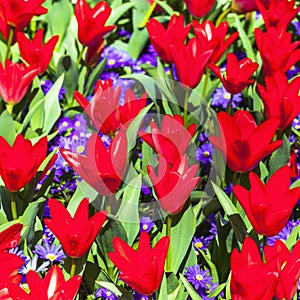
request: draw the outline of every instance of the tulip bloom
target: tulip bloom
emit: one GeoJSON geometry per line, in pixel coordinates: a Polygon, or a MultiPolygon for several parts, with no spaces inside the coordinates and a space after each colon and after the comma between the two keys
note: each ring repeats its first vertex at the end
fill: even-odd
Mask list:
{"type": "Polygon", "coordinates": [[[259,125],[257,125],[252,115],[248,111],[238,110],[233,117],[224,112],[219,112],[217,116],[221,133],[221,137],[211,136],[210,140],[214,146],[220,150],[226,157],[228,166],[235,172],[247,172],[251,170],[262,160],[282,145],[282,141],[271,142],[280,121],[276,119],[270,119],[259,125]]]}
{"type": "Polygon", "coordinates": [[[178,159],[176,163],[170,168],[166,162],[165,157],[160,156],[158,167],[158,175],[156,175],[153,166],[147,166],[147,170],[152,183],[160,205],[165,212],[172,214],[176,214],[180,212],[184,206],[191,193],[199,182],[201,177],[195,177],[198,167],[196,164],[188,168],[188,159],[186,155],[184,155],[178,159]]]}
{"type": "Polygon", "coordinates": [[[114,237],[113,242],[114,252],[107,253],[111,260],[121,272],[120,279],[121,279],[136,291],[145,295],[151,295],[159,288],[164,270],[164,266],[170,242],[170,238],[168,236],[160,239],[157,243],[154,248],[151,247],[149,234],[145,231],[140,234],[139,248],[136,250],[132,248],[119,237],[114,237]]]}
{"type": "Polygon", "coordinates": [[[254,80],[250,78],[259,66],[257,63],[253,63],[251,59],[247,58],[238,61],[236,57],[233,53],[228,53],[226,57],[227,58],[226,71],[226,76],[221,74],[221,68],[214,65],[209,65],[209,67],[218,77],[220,79],[226,90],[228,92],[233,95],[242,92],[246,87],[254,82],[254,80]]]}
{"type": "Polygon", "coordinates": [[[65,280],[63,272],[57,265],[53,265],[47,273],[43,279],[34,271],[29,271],[26,275],[26,279],[30,292],[29,294],[17,284],[9,284],[9,292],[13,299],[28,300],[33,300],[37,299],[46,300],[57,300],[61,299],[70,300],[74,300],[78,290],[81,282],[81,276],[78,275],[73,277],[66,281],[65,280]]]}
{"type": "Polygon", "coordinates": [[[170,47],[173,59],[176,69],[179,81],[183,84],[191,88],[195,88],[200,82],[205,71],[207,64],[212,56],[213,50],[207,50],[203,48],[200,42],[197,38],[191,38],[186,45],[178,40],[173,42],[170,47]]]}
{"type": "Polygon", "coordinates": [[[15,223],[17,224],[14,224],[9,227],[1,232],[0,233],[0,252],[8,250],[17,246],[20,240],[20,236],[23,225],[19,223],[15,223]]]}
{"type": "Polygon", "coordinates": [[[278,299],[292,299],[297,291],[298,283],[300,276],[300,241],[298,240],[293,249],[291,253],[286,245],[280,240],[276,240],[273,247],[267,246],[264,247],[264,251],[266,259],[266,263],[271,263],[275,260],[277,264],[277,270],[279,273],[278,279],[275,291],[275,297],[278,299]]]}
{"type": "Polygon", "coordinates": [[[207,15],[208,13],[211,9],[214,4],[215,4],[216,0],[206,0],[202,1],[196,0],[184,0],[185,3],[190,14],[197,18],[201,18],[207,15]]]}
{"type": "Polygon", "coordinates": [[[52,57],[53,52],[59,38],[59,35],[54,36],[47,42],[43,46],[43,40],[44,34],[43,29],[39,29],[34,37],[32,41],[30,41],[23,32],[17,32],[17,39],[20,52],[22,59],[30,65],[36,65],[39,70],[39,74],[44,73],[47,69],[52,57]]]}
{"type": "Polygon", "coordinates": [[[150,123],[151,133],[145,133],[140,131],[139,134],[144,141],[154,150],[159,154],[165,157],[168,163],[172,165],[179,159],[183,156],[196,130],[196,124],[191,124],[186,130],[183,119],[180,115],[171,116],[169,115],[165,115],[162,120],[161,131],[158,127],[152,120],[150,123]]]}
{"type": "Polygon", "coordinates": [[[233,300],[252,300],[257,299],[272,300],[277,282],[277,272],[275,263],[264,263],[261,258],[257,245],[250,237],[246,237],[243,244],[240,254],[235,248],[232,252],[231,257],[231,278],[230,285],[231,295],[233,300]]]}
{"type": "Polygon", "coordinates": [[[170,20],[168,24],[167,29],[159,22],[155,19],[151,18],[146,25],[149,36],[150,41],[152,45],[160,57],[164,62],[169,64],[173,63],[173,59],[170,48],[170,45],[177,40],[183,44],[185,41],[188,34],[190,30],[191,25],[184,26],[184,15],[176,16],[178,15],[173,15],[170,20]]]}
{"type": "Polygon", "coordinates": [[[120,185],[125,172],[127,156],[127,149],[128,145],[125,131],[121,130],[113,139],[109,147],[106,149],[100,137],[95,133],[90,136],[87,146],[86,155],[77,154],[65,149],[61,149],[60,151],[63,157],[78,174],[101,195],[106,196],[115,193],[120,185]]]}
{"type": "Polygon", "coordinates": [[[90,248],[103,225],[106,219],[107,211],[100,211],[95,214],[89,219],[89,200],[86,198],[81,201],[73,218],[66,208],[57,200],[53,199],[49,199],[48,204],[50,209],[51,219],[44,219],[46,226],[50,229],[60,242],[66,254],[71,257],[76,258],[83,256],[90,248]]]}
{"type": "Polygon", "coordinates": [[[265,79],[266,87],[259,84],[257,85],[259,93],[261,97],[264,104],[264,111],[267,119],[272,118],[276,118],[280,120],[279,129],[284,129],[290,125],[295,117],[300,113],[300,97],[298,93],[300,88],[300,77],[297,77],[290,82],[288,80],[284,73],[280,71],[270,76],[266,76],[265,79]]]}
{"type": "Polygon", "coordinates": [[[294,42],[292,44],[292,35],[288,32],[280,32],[274,28],[270,27],[267,32],[262,32],[260,29],[256,28],[254,32],[256,41],[263,63],[263,68],[265,75],[270,76],[279,71],[285,73],[294,65],[300,60],[300,49],[295,49],[300,45],[300,41],[294,42]]]}
{"type": "Polygon", "coordinates": [[[14,146],[10,146],[4,138],[0,136],[0,175],[7,189],[13,192],[19,191],[21,189],[28,183],[29,183],[36,174],[39,167],[46,157],[47,151],[47,137],[42,138],[34,145],[32,145],[31,141],[24,138],[22,134],[19,134],[16,139],[13,145],[14,146]]]}
{"type": "Polygon", "coordinates": [[[215,27],[214,23],[208,20],[203,21],[205,22],[200,23],[194,20],[193,23],[194,31],[196,36],[200,42],[201,47],[204,49],[213,51],[208,61],[208,63],[212,64],[216,64],[227,49],[238,37],[239,33],[235,32],[226,39],[226,35],[228,30],[228,22],[223,22],[217,27],[215,27]]]}
{"type": "Polygon", "coordinates": [[[258,175],[252,172],[249,175],[249,179],[251,187],[249,191],[240,185],[233,186],[233,191],[247,215],[253,227],[259,234],[267,236],[273,236],[279,233],[287,223],[292,211],[300,196],[300,187],[296,188],[290,189],[290,170],[289,166],[284,166],[276,171],[271,177],[269,181],[264,185],[258,175]]]}
{"type": "MultiPolygon", "coordinates": [[[[255,11],[258,10],[258,6],[257,5],[258,1],[256,0],[234,0],[232,1],[231,10],[237,13],[243,14],[249,12],[255,11]]],[[[263,0],[261,1],[264,6],[266,6],[268,5],[270,0],[263,0]]]]}
{"type": "Polygon", "coordinates": [[[34,78],[39,72],[37,66],[31,66],[27,67],[23,64],[16,63],[12,63],[10,60],[6,60],[4,68],[0,62],[0,94],[3,100],[7,103],[13,105],[18,103],[22,100],[29,88],[34,78]]]}

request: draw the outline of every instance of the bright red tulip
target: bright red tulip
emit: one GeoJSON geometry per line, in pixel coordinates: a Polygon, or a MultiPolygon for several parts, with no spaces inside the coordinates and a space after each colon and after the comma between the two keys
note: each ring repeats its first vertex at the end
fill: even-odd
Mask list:
{"type": "Polygon", "coordinates": [[[50,229],[60,242],[66,254],[71,257],[76,258],[80,257],[87,253],[103,225],[106,219],[107,211],[99,211],[90,218],[89,217],[89,200],[86,198],[81,201],[73,218],[64,206],[64,205],[57,200],[53,199],[49,199],[48,203],[50,209],[51,219],[44,219],[46,226],[50,229]]]}
{"type": "Polygon", "coordinates": [[[51,60],[54,48],[57,43],[59,36],[58,35],[54,36],[47,42],[43,46],[43,40],[44,34],[43,29],[39,29],[36,33],[32,41],[30,41],[23,32],[17,32],[17,39],[20,52],[22,59],[30,65],[34,65],[38,67],[40,75],[46,71],[51,60]]]}
{"type": "Polygon", "coordinates": [[[110,15],[112,10],[104,0],[98,3],[92,8],[87,4],[85,0],[78,0],[75,6],[75,14],[78,24],[78,38],[81,43],[86,46],[93,46],[98,45],[103,42],[103,37],[108,33],[113,30],[116,26],[115,25],[109,26],[104,26],[110,15]]]}
{"type": "Polygon", "coordinates": [[[264,185],[258,175],[252,172],[249,175],[249,179],[251,187],[249,191],[240,185],[233,186],[233,191],[236,197],[239,201],[252,225],[256,232],[262,235],[269,236],[273,236],[279,233],[287,223],[292,211],[300,196],[300,187],[296,188],[290,189],[290,170],[289,166],[284,166],[279,169],[273,174],[268,182],[264,185]]]}
{"type": "Polygon", "coordinates": [[[10,146],[4,138],[0,136],[0,174],[3,181],[7,189],[13,192],[19,191],[21,189],[28,183],[29,183],[36,174],[39,167],[46,157],[47,151],[47,137],[41,138],[36,144],[32,145],[31,141],[24,138],[22,134],[19,134],[16,139],[13,145],[14,146],[10,146]]]}
{"type": "Polygon", "coordinates": [[[0,62],[0,94],[3,100],[7,103],[13,105],[18,103],[22,100],[29,88],[34,78],[39,72],[37,66],[31,66],[27,67],[23,64],[16,63],[12,63],[10,60],[6,60],[4,68],[0,62]]]}
{"type": "Polygon", "coordinates": [[[165,157],[168,163],[172,165],[179,159],[183,156],[196,130],[196,124],[191,124],[186,130],[183,119],[180,115],[171,116],[169,115],[165,115],[162,120],[161,131],[158,127],[152,120],[150,123],[151,133],[139,132],[139,134],[143,140],[155,150],[159,154],[165,157]]]}
{"type": "Polygon", "coordinates": [[[170,20],[166,29],[160,22],[155,19],[151,18],[146,25],[148,32],[150,41],[156,51],[160,57],[164,62],[169,64],[173,63],[173,58],[171,52],[170,45],[176,41],[182,44],[184,43],[190,30],[191,24],[184,26],[184,15],[176,16],[178,15],[173,15],[170,20]]]}
{"type": "Polygon", "coordinates": [[[259,84],[257,85],[259,93],[261,97],[264,104],[264,111],[267,119],[272,118],[276,118],[280,120],[279,129],[284,129],[290,125],[295,117],[300,113],[300,98],[299,94],[300,84],[300,77],[296,77],[296,78],[289,82],[287,78],[284,73],[279,71],[271,76],[266,76],[265,79],[266,87],[259,84]]]}
{"type": "Polygon", "coordinates": [[[297,177],[298,176],[298,172],[297,157],[295,150],[292,147],[290,150],[290,158],[287,164],[289,166],[290,170],[290,177],[293,178],[297,177]]]}
{"type": "Polygon", "coordinates": [[[9,292],[13,299],[26,300],[37,300],[35,299],[44,300],[74,300],[78,290],[81,283],[81,276],[78,275],[73,277],[66,281],[65,280],[64,275],[61,269],[56,265],[52,266],[43,279],[34,271],[29,271],[26,276],[26,280],[30,291],[29,295],[26,291],[16,284],[9,284],[9,292]]]}
{"type": "Polygon", "coordinates": [[[120,279],[121,279],[136,291],[145,295],[150,295],[156,291],[159,288],[164,270],[164,266],[169,246],[170,240],[168,236],[160,239],[157,243],[154,248],[151,247],[149,234],[145,231],[140,234],[139,248],[136,250],[132,248],[119,237],[114,237],[113,242],[114,252],[107,253],[111,260],[120,271],[120,279]]]}
{"type": "MultiPolygon", "coordinates": [[[[253,11],[258,10],[257,4],[256,0],[234,0],[232,1],[231,10],[237,13],[243,14],[249,12],[253,11]]],[[[268,5],[270,0],[262,0],[263,5],[266,6],[268,5]]]]}
{"type": "Polygon", "coordinates": [[[231,295],[233,300],[256,300],[260,299],[267,300],[272,300],[277,282],[277,272],[275,263],[269,263],[265,264],[262,260],[257,245],[250,237],[246,237],[243,244],[241,252],[239,254],[238,250],[234,249],[231,255],[231,278],[230,285],[231,295]]]}
{"type": "Polygon", "coordinates": [[[173,42],[170,47],[171,52],[176,69],[179,81],[183,84],[191,88],[195,88],[200,82],[205,71],[208,62],[209,62],[213,52],[213,50],[208,50],[202,47],[200,41],[196,38],[191,38],[186,45],[178,40],[173,42]]]}
{"type": "Polygon", "coordinates": [[[200,42],[202,48],[208,50],[212,50],[212,54],[207,62],[211,64],[216,64],[231,44],[238,38],[239,34],[238,32],[235,32],[226,39],[228,28],[228,22],[223,22],[217,27],[215,27],[214,23],[209,20],[206,20],[201,23],[194,20],[193,25],[196,36],[200,42]]]}
{"type": "Polygon", "coordinates": [[[0,0],[0,30],[7,41],[8,39],[11,26],[15,27],[15,32],[21,31],[28,25],[31,20],[33,16],[41,15],[47,13],[47,9],[40,5],[46,0],[0,0]]]}
{"type": "Polygon", "coordinates": [[[17,246],[20,240],[20,236],[23,225],[19,223],[15,223],[17,224],[14,224],[9,227],[1,232],[0,233],[0,252],[8,250],[17,246]]]}
{"type": "Polygon", "coordinates": [[[300,240],[298,240],[291,253],[286,245],[280,240],[276,240],[273,247],[267,246],[264,247],[264,251],[266,259],[266,263],[273,262],[275,259],[277,263],[277,270],[279,273],[277,284],[275,291],[275,297],[278,299],[292,299],[296,293],[300,276],[300,240]]]}
{"type": "Polygon", "coordinates": [[[210,69],[217,75],[223,84],[226,90],[231,94],[236,94],[242,92],[246,87],[254,82],[254,80],[250,78],[259,66],[256,62],[253,63],[251,59],[247,58],[238,61],[236,57],[233,53],[228,53],[226,57],[227,58],[226,71],[226,75],[221,75],[221,68],[214,65],[209,65],[210,69]]]}
{"type": "Polygon", "coordinates": [[[266,28],[274,27],[281,31],[286,31],[286,30],[290,23],[296,16],[300,8],[295,7],[295,0],[270,0],[269,6],[267,7],[262,3],[258,0],[256,0],[257,6],[263,17],[266,28]]]}
{"type": "Polygon", "coordinates": [[[282,145],[282,141],[276,141],[271,143],[273,137],[278,127],[279,120],[275,119],[270,119],[259,125],[257,125],[252,115],[248,111],[242,110],[238,110],[232,118],[228,113],[223,112],[219,112],[217,116],[220,128],[221,137],[211,136],[210,140],[216,148],[220,150],[226,157],[228,166],[235,172],[247,172],[251,170],[262,160],[282,145]]]}
{"type": "Polygon", "coordinates": [[[196,0],[184,0],[185,3],[190,14],[197,18],[201,18],[205,16],[206,16],[213,6],[215,4],[216,0],[206,0],[202,1],[196,0]]]}
{"type": "Polygon", "coordinates": [[[198,169],[197,165],[188,166],[188,159],[186,155],[182,155],[172,167],[169,167],[164,157],[160,156],[158,167],[158,173],[156,176],[153,166],[147,166],[147,170],[152,183],[160,205],[165,212],[172,214],[176,214],[180,212],[184,206],[191,193],[199,182],[201,177],[195,177],[198,169]]]}
{"type": "Polygon", "coordinates": [[[101,195],[106,196],[115,193],[120,185],[125,172],[127,157],[127,151],[128,145],[125,130],[120,130],[113,139],[108,149],[106,149],[100,137],[95,133],[90,136],[87,146],[86,155],[71,152],[70,150],[62,149],[60,151],[63,157],[80,176],[101,195]]]}
{"type": "Polygon", "coordinates": [[[276,28],[270,27],[266,33],[257,28],[254,30],[256,41],[263,63],[263,68],[265,75],[270,76],[277,72],[277,71],[286,72],[294,65],[300,60],[300,49],[295,49],[300,45],[300,41],[294,42],[292,44],[292,35],[288,32],[279,32],[276,28]]]}

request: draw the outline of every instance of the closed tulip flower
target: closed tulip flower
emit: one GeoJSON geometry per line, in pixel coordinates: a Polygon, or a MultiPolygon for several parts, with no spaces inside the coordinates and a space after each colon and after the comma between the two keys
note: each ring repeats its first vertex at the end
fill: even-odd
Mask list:
{"type": "Polygon", "coordinates": [[[216,0],[206,0],[202,1],[196,0],[184,0],[188,10],[194,17],[199,18],[206,16],[213,6],[215,4],[216,0]]]}
{"type": "MultiPolygon", "coordinates": [[[[242,14],[249,12],[258,10],[257,2],[259,2],[256,0],[234,0],[232,1],[231,10],[237,13],[242,14]]],[[[267,6],[269,4],[270,0],[262,0],[261,3],[265,6],[267,6]]]]}

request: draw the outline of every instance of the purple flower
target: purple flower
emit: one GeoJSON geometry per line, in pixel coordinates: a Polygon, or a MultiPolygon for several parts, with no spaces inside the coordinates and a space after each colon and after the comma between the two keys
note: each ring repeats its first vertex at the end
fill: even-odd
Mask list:
{"type": "Polygon", "coordinates": [[[294,65],[287,71],[287,75],[288,79],[291,79],[295,77],[300,74],[300,68],[295,65],[294,65]]]}
{"type": "Polygon", "coordinates": [[[38,273],[39,272],[45,271],[47,270],[49,265],[50,265],[50,261],[43,262],[39,267],[37,263],[38,261],[38,257],[36,254],[31,260],[22,267],[20,268],[19,272],[24,275],[25,275],[31,270],[32,270],[38,273]]]}
{"type": "Polygon", "coordinates": [[[101,74],[100,79],[103,80],[111,79],[113,83],[113,84],[117,84],[119,78],[119,74],[115,72],[105,72],[101,74]]]}
{"type": "MultiPolygon", "coordinates": [[[[44,224],[43,226],[43,230],[42,241],[44,243],[52,244],[53,240],[54,242],[55,236],[49,228],[44,224]]],[[[43,215],[43,217],[48,218],[52,217],[50,216],[50,212],[49,210],[49,215],[47,216],[43,215]]],[[[48,207],[49,209],[49,206],[48,207]]]]}
{"type": "Polygon", "coordinates": [[[294,26],[296,34],[299,36],[300,36],[300,22],[295,20],[296,21],[292,21],[292,25],[294,26]]]}
{"type": "Polygon", "coordinates": [[[103,300],[116,300],[118,299],[117,296],[107,289],[103,287],[99,288],[98,288],[95,294],[96,299],[97,298],[101,298],[103,300]]]}
{"type": "Polygon", "coordinates": [[[209,142],[209,140],[208,136],[206,132],[200,132],[199,137],[200,144],[201,143],[205,143],[209,142]]]}
{"type": "Polygon", "coordinates": [[[24,251],[19,249],[18,246],[17,247],[9,249],[8,252],[12,254],[14,254],[20,257],[24,262],[24,264],[26,264],[30,261],[30,257],[29,257],[25,255],[24,256],[24,251]]]}
{"type": "Polygon", "coordinates": [[[40,244],[35,246],[35,250],[33,250],[33,253],[39,256],[41,259],[46,260],[51,262],[62,263],[66,257],[66,256],[63,251],[61,245],[51,244],[53,245],[51,245],[46,242],[42,245],[40,244]]]}
{"type": "Polygon", "coordinates": [[[100,133],[100,136],[103,143],[106,149],[107,148],[108,148],[111,143],[112,140],[110,136],[103,134],[100,133]]]}
{"type": "Polygon", "coordinates": [[[227,195],[228,196],[230,196],[232,192],[233,185],[232,181],[229,185],[230,186],[225,186],[224,191],[227,195]]]}
{"type": "Polygon", "coordinates": [[[203,271],[205,270],[201,270],[199,265],[196,265],[188,267],[187,266],[185,274],[187,278],[188,281],[193,285],[196,290],[198,290],[201,288],[206,290],[207,289],[208,289],[211,283],[212,277],[207,274],[209,274],[209,270],[203,271]]]}
{"type": "Polygon", "coordinates": [[[74,127],[73,127],[75,132],[82,132],[86,133],[88,132],[87,121],[83,114],[76,114],[74,117],[74,127]]]}
{"type": "Polygon", "coordinates": [[[136,65],[147,64],[149,64],[153,66],[157,67],[157,61],[156,57],[151,54],[146,53],[141,56],[140,57],[136,62],[136,65]]]}
{"type": "MultiPolygon", "coordinates": [[[[219,88],[215,89],[215,91],[212,96],[211,105],[213,108],[226,109],[229,103],[231,98],[231,94],[227,92],[223,85],[219,88]]],[[[242,100],[242,97],[240,92],[239,94],[233,95],[233,99],[232,104],[233,109],[235,109],[241,104],[242,100]]]]}
{"type": "Polygon", "coordinates": [[[147,216],[143,216],[145,217],[141,217],[140,222],[140,232],[144,231],[149,232],[153,229],[154,225],[154,224],[153,220],[149,217],[147,216]]]}
{"type": "Polygon", "coordinates": [[[205,165],[207,164],[211,164],[212,162],[213,148],[211,144],[207,142],[207,143],[202,144],[196,151],[195,154],[195,159],[205,165]]]}
{"type": "Polygon", "coordinates": [[[72,130],[72,129],[74,125],[73,121],[69,118],[67,117],[63,117],[61,118],[60,118],[56,125],[57,129],[58,129],[58,133],[61,134],[67,132],[68,130],[72,130]]]}
{"type": "Polygon", "coordinates": [[[118,49],[117,48],[108,46],[104,50],[101,56],[106,59],[106,68],[111,69],[119,68],[123,68],[127,66],[131,66],[133,64],[133,60],[129,54],[126,51],[118,49]]]}
{"type": "Polygon", "coordinates": [[[136,291],[133,295],[134,300],[149,300],[149,297],[145,295],[140,294],[137,292],[136,291]]]}
{"type": "Polygon", "coordinates": [[[193,246],[194,250],[197,255],[199,254],[199,250],[201,250],[206,251],[210,243],[211,239],[203,236],[198,237],[200,238],[194,237],[193,240],[193,246]]]}
{"type": "MultiPolygon", "coordinates": [[[[53,82],[52,81],[47,79],[48,80],[42,80],[40,81],[42,90],[45,96],[48,92],[49,92],[53,85],[53,82]]],[[[63,98],[66,93],[66,91],[64,87],[63,86],[60,90],[58,97],[59,100],[63,99],[63,98]]]]}
{"type": "Polygon", "coordinates": [[[128,31],[124,29],[120,28],[120,30],[118,32],[118,36],[121,37],[125,38],[126,39],[130,39],[131,35],[132,34],[128,31]]]}
{"type": "Polygon", "coordinates": [[[151,43],[148,47],[147,52],[152,55],[158,57],[158,55],[152,44],[151,43]]]}

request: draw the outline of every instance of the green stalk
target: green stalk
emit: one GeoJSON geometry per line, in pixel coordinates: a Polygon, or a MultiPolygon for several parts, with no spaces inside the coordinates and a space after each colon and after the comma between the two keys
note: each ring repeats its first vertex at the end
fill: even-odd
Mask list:
{"type": "Polygon", "coordinates": [[[216,22],[216,26],[215,24],[216,27],[220,25],[223,20],[226,16],[231,10],[231,8],[229,8],[227,9],[220,14],[216,22]]]}
{"type": "Polygon", "coordinates": [[[151,5],[146,14],[143,20],[139,26],[140,29],[144,28],[146,25],[146,24],[150,18],[157,4],[155,0],[151,5]]]}
{"type": "MultiPolygon", "coordinates": [[[[172,215],[168,215],[167,217],[166,232],[166,236],[169,236],[171,239],[171,231],[172,219],[172,215]]],[[[167,256],[167,271],[170,271],[171,267],[171,251],[170,248],[167,256]]]]}
{"type": "MultiPolygon", "coordinates": [[[[233,186],[240,184],[241,177],[241,173],[239,172],[235,172],[233,176],[233,186]]],[[[235,197],[233,191],[232,193],[232,201],[235,206],[236,206],[237,202],[237,198],[235,197]]]]}
{"type": "Polygon", "coordinates": [[[80,52],[76,62],[76,64],[78,67],[80,63],[83,56],[84,52],[86,48],[87,47],[83,46],[80,52]]]}
{"type": "Polygon", "coordinates": [[[76,259],[74,258],[72,258],[71,267],[70,274],[70,278],[74,277],[76,270],[76,259]]]}
{"type": "Polygon", "coordinates": [[[202,97],[204,98],[206,94],[207,87],[209,76],[209,68],[207,67],[206,66],[205,79],[202,92],[202,97]]]}
{"type": "Polygon", "coordinates": [[[14,28],[12,25],[10,28],[9,37],[7,42],[7,46],[6,50],[5,57],[4,61],[9,58],[10,54],[10,49],[12,44],[14,33],[14,28]]]}
{"type": "Polygon", "coordinates": [[[8,111],[10,115],[12,115],[14,104],[10,102],[11,103],[8,103],[7,107],[7,111],[8,111]]]}
{"type": "Polygon", "coordinates": [[[228,105],[227,112],[230,116],[231,115],[233,114],[233,96],[235,95],[231,94],[230,100],[228,105]]]}
{"type": "Polygon", "coordinates": [[[186,90],[185,92],[184,107],[184,125],[187,129],[188,124],[187,119],[188,107],[189,91],[190,90],[186,90]]]}
{"type": "Polygon", "coordinates": [[[11,208],[12,216],[13,220],[16,220],[18,218],[17,214],[16,199],[16,193],[14,192],[12,192],[11,197],[11,208]]]}

